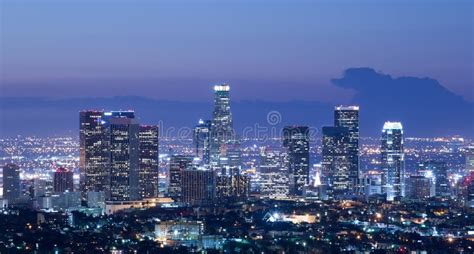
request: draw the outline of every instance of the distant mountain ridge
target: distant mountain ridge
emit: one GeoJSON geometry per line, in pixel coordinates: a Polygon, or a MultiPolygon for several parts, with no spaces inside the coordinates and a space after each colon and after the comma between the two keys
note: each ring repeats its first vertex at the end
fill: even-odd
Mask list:
{"type": "MultiPolygon", "coordinates": [[[[384,120],[402,121],[407,136],[418,136],[422,137],[433,136],[461,135],[469,137],[474,137],[474,104],[447,90],[434,79],[409,77],[393,78],[389,75],[379,73],[369,68],[352,68],[346,70],[342,77],[332,80],[334,85],[356,91],[352,104],[360,105],[361,135],[379,137],[384,120]]],[[[79,121],[78,111],[88,109],[123,110],[134,109],[143,124],[160,124],[167,128],[192,127],[201,119],[210,119],[213,108],[212,102],[186,102],[167,100],[161,100],[132,96],[123,97],[89,98],[54,98],[32,97],[0,98],[0,136],[29,135],[47,136],[52,135],[78,135],[79,121]]],[[[291,125],[308,125],[319,130],[323,126],[332,125],[334,104],[314,101],[290,101],[286,102],[254,101],[240,101],[232,100],[231,104],[235,128],[239,132],[248,127],[252,128],[291,125]],[[276,122],[268,123],[267,116],[270,112],[276,113],[279,117],[276,122]]]]}

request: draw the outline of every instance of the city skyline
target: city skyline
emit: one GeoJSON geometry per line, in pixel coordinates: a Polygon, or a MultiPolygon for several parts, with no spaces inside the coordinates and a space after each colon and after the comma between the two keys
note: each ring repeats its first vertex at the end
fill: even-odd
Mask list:
{"type": "MultiPolygon", "coordinates": [[[[443,141],[447,148],[431,152],[435,160],[425,160],[409,148],[405,154],[402,123],[385,121],[381,139],[374,139],[378,144],[369,149],[360,142],[359,105],[341,105],[333,108],[333,127],[323,127],[322,143],[309,143],[313,137],[309,127],[294,125],[285,127],[272,138],[240,146],[240,136],[233,131],[231,85],[223,84],[214,87],[214,103],[212,120],[199,120],[192,134],[193,144],[175,143],[158,135],[159,126],[139,125],[138,116],[133,110],[96,111],[86,110],[79,112],[80,142],[73,144],[71,152],[80,155],[76,163],[62,164],[76,156],[47,156],[60,164],[74,168],[80,183],[73,182],[73,172],[61,167],[54,170],[54,178],[51,170],[42,170],[30,177],[26,172],[30,156],[15,156],[15,148],[30,145],[36,138],[28,138],[18,146],[0,148],[6,156],[1,160],[23,164],[6,164],[3,168],[3,190],[6,194],[0,199],[5,216],[17,216],[25,211],[24,206],[37,216],[39,222],[28,222],[26,227],[41,234],[46,221],[52,226],[71,227],[80,232],[89,232],[89,225],[81,229],[83,223],[93,223],[94,218],[116,218],[101,225],[115,225],[124,230],[126,214],[134,215],[134,236],[130,239],[122,231],[113,233],[113,237],[122,237],[122,244],[109,243],[99,246],[76,237],[72,242],[56,243],[55,248],[67,251],[74,245],[83,251],[94,246],[95,250],[164,250],[228,250],[235,243],[243,242],[252,250],[288,249],[295,251],[303,240],[303,251],[369,249],[365,244],[374,244],[379,250],[431,250],[434,246],[426,241],[433,238],[449,244],[435,244],[444,249],[470,249],[471,234],[469,230],[470,210],[474,205],[473,173],[470,146],[472,140],[457,137],[443,141]],[[268,247],[264,239],[274,239],[273,232],[283,225],[285,232],[298,232],[303,225],[310,232],[283,241],[273,240],[274,247],[268,247]],[[382,243],[391,235],[403,237],[407,231],[420,238],[415,245],[391,238],[386,246],[382,243]],[[344,235],[346,225],[351,225],[355,243],[339,242],[340,234],[344,235]],[[436,217],[446,215],[445,208],[458,221],[455,228],[443,225],[445,220],[436,217]],[[151,220],[155,227],[151,233],[139,224],[151,220]],[[320,227],[320,234],[328,240],[316,239],[310,231],[320,227]],[[439,209],[422,215],[418,215],[423,209],[439,209]],[[225,221],[238,216],[230,228],[225,221]],[[417,227],[405,224],[405,220],[416,221],[417,227]],[[246,239],[253,234],[256,227],[260,236],[246,239]],[[63,223],[64,214],[71,218],[67,225],[63,223]],[[278,144],[268,144],[276,137],[280,137],[278,144]],[[435,227],[428,226],[432,219],[438,222],[435,227]],[[406,154],[410,163],[406,172],[406,154]],[[336,231],[338,240],[330,238],[336,231]],[[155,241],[144,246],[142,241],[155,241]],[[386,230],[385,222],[392,230],[386,230]]],[[[38,240],[28,239],[26,249],[47,249],[48,244],[56,240],[44,240],[41,236],[38,240]]],[[[266,115],[268,123],[276,130],[282,116],[275,110],[266,115]]],[[[95,231],[102,241],[110,237],[98,224],[95,231]]],[[[439,140],[435,139],[420,147],[420,151],[429,151],[439,140]]],[[[13,222],[3,222],[10,230],[21,231],[13,222]]],[[[69,142],[59,139],[59,149],[69,142]]],[[[0,247],[11,249],[16,244],[0,247]]],[[[410,142],[424,140],[414,138],[410,142]]]]}
{"type": "Polygon", "coordinates": [[[193,0],[121,1],[0,0],[0,253],[18,253],[344,253],[474,253],[474,43],[473,2],[468,0],[362,1],[338,0],[257,0],[193,0]]]}

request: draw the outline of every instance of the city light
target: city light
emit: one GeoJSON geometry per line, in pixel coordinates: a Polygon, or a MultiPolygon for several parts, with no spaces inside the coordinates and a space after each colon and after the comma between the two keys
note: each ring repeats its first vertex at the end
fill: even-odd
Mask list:
{"type": "Polygon", "coordinates": [[[30,1],[26,3],[4,0],[2,4],[1,43],[3,51],[0,70],[0,253],[435,253],[474,253],[474,148],[472,76],[472,11],[474,3],[464,0],[414,1],[297,1],[283,0],[262,2],[231,0],[222,3],[215,1],[188,1],[184,4],[165,1],[30,1]]]}

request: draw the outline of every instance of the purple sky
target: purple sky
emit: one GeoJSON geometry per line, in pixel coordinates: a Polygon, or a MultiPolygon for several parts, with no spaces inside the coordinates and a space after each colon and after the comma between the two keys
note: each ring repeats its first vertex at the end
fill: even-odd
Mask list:
{"type": "Polygon", "coordinates": [[[132,95],[147,96],[159,99],[204,101],[209,99],[211,84],[222,81],[231,82],[234,99],[259,99],[280,101],[295,100],[341,101],[351,99],[352,92],[332,85],[329,79],[339,77],[346,68],[366,66],[396,76],[430,77],[438,80],[444,87],[474,102],[474,41],[473,1],[448,0],[444,1],[258,1],[170,1],[92,0],[50,1],[1,0],[0,96],[53,96],[70,97],[132,95]]]}

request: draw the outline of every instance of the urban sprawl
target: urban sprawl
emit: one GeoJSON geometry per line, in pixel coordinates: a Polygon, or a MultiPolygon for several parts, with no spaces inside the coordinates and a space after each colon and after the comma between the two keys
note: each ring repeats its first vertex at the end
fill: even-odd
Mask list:
{"type": "MultiPolygon", "coordinates": [[[[359,106],[335,106],[333,126],[323,126],[319,133],[312,132],[312,127],[297,125],[285,126],[277,130],[277,136],[245,137],[238,135],[233,126],[229,84],[214,85],[214,107],[211,120],[199,120],[190,137],[164,137],[160,125],[142,125],[134,111],[83,110],[79,112],[79,137],[14,137],[1,139],[0,160],[2,167],[2,190],[0,222],[0,253],[72,253],[183,253],[192,252],[215,253],[325,253],[351,252],[402,253],[474,253],[474,145],[471,140],[461,137],[419,138],[405,137],[402,123],[390,118],[382,127],[381,137],[359,137],[359,106]]],[[[281,117],[278,112],[272,110],[267,117],[268,124],[276,130],[281,117]]]]}

